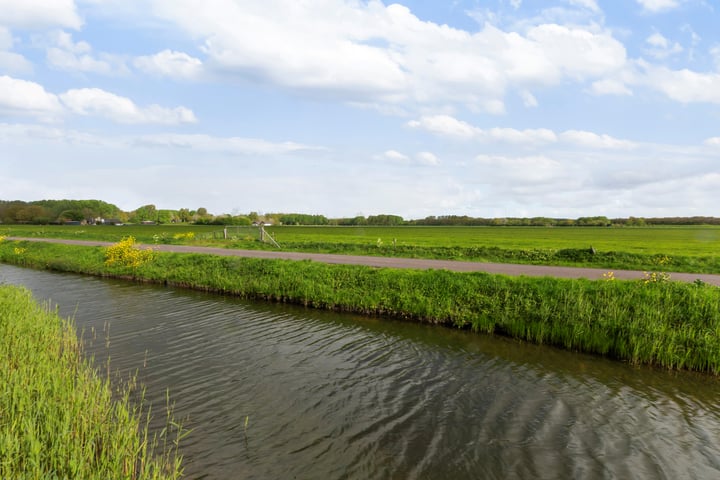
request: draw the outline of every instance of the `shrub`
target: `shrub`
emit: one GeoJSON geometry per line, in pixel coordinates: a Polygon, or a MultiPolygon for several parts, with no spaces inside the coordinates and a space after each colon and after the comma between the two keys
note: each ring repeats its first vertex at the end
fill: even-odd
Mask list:
{"type": "Polygon", "coordinates": [[[119,242],[111,246],[106,249],[105,260],[106,265],[111,266],[120,266],[137,268],[152,260],[154,253],[151,249],[140,249],[136,244],[135,237],[129,236],[124,238],[119,242]]]}

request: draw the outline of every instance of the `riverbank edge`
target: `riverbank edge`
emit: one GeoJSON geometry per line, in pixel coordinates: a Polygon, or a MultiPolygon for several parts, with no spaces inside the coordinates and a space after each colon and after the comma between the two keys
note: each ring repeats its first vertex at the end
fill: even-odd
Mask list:
{"type": "Polygon", "coordinates": [[[117,478],[162,479],[178,478],[182,475],[181,458],[176,450],[160,451],[157,436],[153,441],[148,432],[149,411],[130,400],[130,394],[135,387],[132,379],[115,386],[116,392],[108,378],[101,379],[89,359],[85,359],[75,326],[71,320],[61,318],[46,305],[36,301],[29,290],[20,286],[0,285],[0,367],[4,380],[0,389],[0,450],[3,458],[0,464],[0,478],[117,478]]]}
{"type": "Polygon", "coordinates": [[[720,375],[720,289],[700,282],[685,284],[667,281],[661,276],[635,281],[604,280],[598,281],[561,279],[549,277],[509,277],[476,272],[461,273],[444,270],[406,270],[348,265],[329,265],[311,261],[276,260],[227,257],[205,254],[154,252],[152,260],[135,267],[109,266],[105,264],[106,248],[0,241],[0,261],[33,268],[80,273],[174,286],[252,299],[290,303],[321,309],[377,315],[501,335],[533,343],[552,345],[570,350],[596,354],[636,364],[656,365],[672,369],[687,369],[720,375]]]}

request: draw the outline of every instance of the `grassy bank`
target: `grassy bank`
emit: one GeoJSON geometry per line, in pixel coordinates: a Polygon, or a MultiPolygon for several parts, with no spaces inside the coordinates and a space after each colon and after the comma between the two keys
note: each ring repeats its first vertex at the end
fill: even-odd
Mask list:
{"type": "Polygon", "coordinates": [[[387,316],[505,335],[534,343],[554,345],[571,350],[594,353],[635,363],[660,365],[668,368],[689,369],[720,374],[720,289],[700,283],[686,284],[664,281],[662,276],[631,282],[612,280],[595,281],[521,277],[515,278],[477,273],[458,273],[434,270],[426,271],[383,269],[356,266],[328,265],[313,262],[222,257],[209,255],[158,253],[130,267],[117,262],[107,265],[105,249],[62,245],[9,242],[0,242],[0,261],[40,268],[124,277],[259,299],[293,303],[318,308],[387,316]]]}
{"type": "Polygon", "coordinates": [[[145,420],[147,414],[131,403],[129,387],[115,396],[109,381],[99,378],[90,363],[85,360],[73,325],[35,302],[27,289],[0,284],[0,399],[0,479],[38,478],[129,479],[179,478],[181,471],[179,458],[172,449],[156,457],[145,420]]]}

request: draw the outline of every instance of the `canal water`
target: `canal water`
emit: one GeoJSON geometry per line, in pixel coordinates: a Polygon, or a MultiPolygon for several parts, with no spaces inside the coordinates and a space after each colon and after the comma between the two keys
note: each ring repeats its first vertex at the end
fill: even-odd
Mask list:
{"type": "Polygon", "coordinates": [[[182,445],[187,478],[224,479],[557,479],[561,478],[606,479],[720,479],[720,381],[712,376],[634,367],[618,362],[481,335],[390,320],[323,312],[281,305],[258,303],[182,290],[72,275],[43,272],[0,265],[0,282],[26,285],[39,300],[49,300],[64,317],[72,316],[88,342],[88,351],[103,366],[109,354],[112,369],[122,374],[137,371],[158,416],[162,418],[167,390],[175,406],[175,414],[192,431],[182,445]]]}

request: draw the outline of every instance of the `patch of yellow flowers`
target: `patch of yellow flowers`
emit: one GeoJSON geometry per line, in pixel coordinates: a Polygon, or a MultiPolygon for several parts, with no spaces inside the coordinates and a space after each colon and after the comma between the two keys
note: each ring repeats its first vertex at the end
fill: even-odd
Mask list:
{"type": "Polygon", "coordinates": [[[154,256],[152,249],[140,249],[136,244],[135,237],[129,236],[124,238],[119,242],[108,247],[105,254],[105,264],[111,266],[123,266],[137,268],[152,260],[154,256]]]}
{"type": "Polygon", "coordinates": [[[173,234],[173,238],[177,240],[181,240],[185,239],[187,240],[191,240],[195,238],[195,233],[193,232],[188,232],[186,233],[178,233],[174,235],[173,234]]]}
{"type": "Polygon", "coordinates": [[[616,278],[613,271],[609,271],[606,273],[602,274],[603,280],[610,281],[614,281],[616,278]]]}
{"type": "Polygon", "coordinates": [[[662,283],[670,281],[671,275],[665,272],[644,272],[644,276],[642,280],[644,284],[655,283],[662,283]]]}

